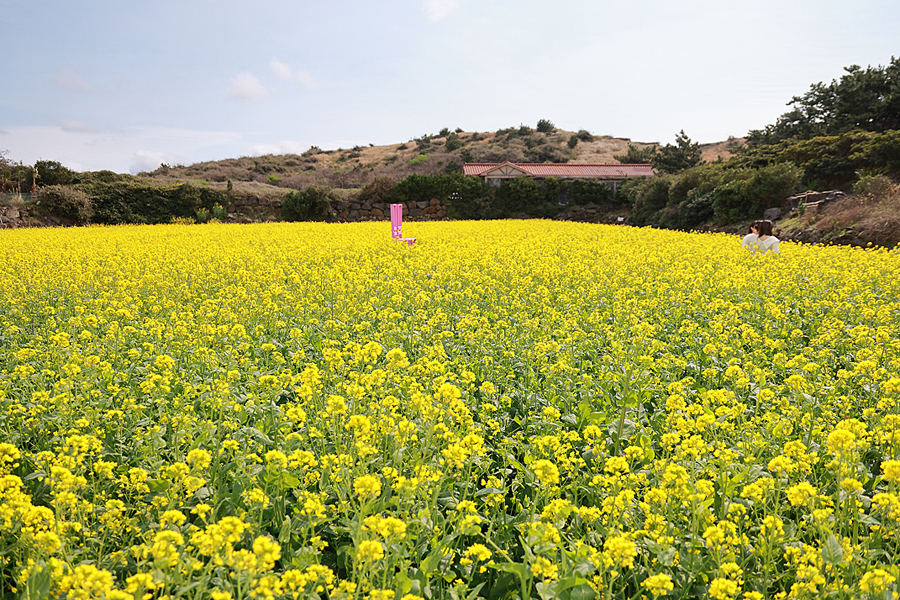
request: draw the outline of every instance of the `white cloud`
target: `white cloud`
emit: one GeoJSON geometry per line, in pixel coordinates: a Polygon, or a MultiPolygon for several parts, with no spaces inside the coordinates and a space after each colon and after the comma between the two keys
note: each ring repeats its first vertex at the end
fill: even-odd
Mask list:
{"type": "Polygon", "coordinates": [[[269,154],[300,154],[310,148],[309,143],[286,140],[271,144],[257,144],[251,145],[248,149],[249,156],[259,156],[269,154]]]}
{"type": "Polygon", "coordinates": [[[189,163],[208,159],[212,156],[230,156],[237,152],[236,146],[244,137],[241,133],[226,131],[206,131],[152,127],[137,127],[104,132],[66,131],[60,126],[23,126],[8,128],[8,135],[3,137],[3,146],[10,149],[9,159],[29,164],[41,159],[56,160],[76,171],[101,170],[136,173],[154,169],[164,162],[168,164],[189,163]]]}
{"type": "Polygon", "coordinates": [[[98,130],[90,124],[78,121],[61,119],[59,120],[53,119],[52,122],[58,124],[63,131],[73,133],[96,133],[98,130]]]}
{"type": "Polygon", "coordinates": [[[270,68],[273,74],[279,79],[283,81],[294,81],[298,83],[303,87],[307,89],[313,89],[317,87],[317,83],[311,75],[303,71],[293,72],[289,66],[276,59],[270,60],[270,68]]]}
{"type": "Polygon", "coordinates": [[[423,4],[425,9],[426,15],[429,20],[435,22],[440,20],[448,16],[459,8],[463,0],[425,0],[423,4]]]}
{"type": "Polygon", "coordinates": [[[54,82],[56,85],[70,92],[80,94],[91,94],[94,90],[93,86],[88,82],[78,73],[68,68],[63,68],[55,77],[54,82]]]}
{"type": "Polygon", "coordinates": [[[182,163],[176,155],[163,152],[155,152],[139,150],[134,153],[131,163],[130,172],[136,173],[153,171],[162,164],[174,165],[182,163]]]}
{"type": "Polygon", "coordinates": [[[290,68],[285,64],[281,62],[276,59],[270,60],[270,67],[274,75],[279,79],[285,81],[292,79],[292,73],[290,68]]]}
{"type": "Polygon", "coordinates": [[[258,78],[249,72],[240,72],[232,81],[229,93],[232,98],[243,100],[257,101],[268,97],[271,93],[269,89],[262,85],[258,78]]]}

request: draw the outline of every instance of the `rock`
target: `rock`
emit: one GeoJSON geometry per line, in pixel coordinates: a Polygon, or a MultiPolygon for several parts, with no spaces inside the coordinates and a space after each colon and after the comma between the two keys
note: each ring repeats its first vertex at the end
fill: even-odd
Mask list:
{"type": "Polygon", "coordinates": [[[424,214],[427,215],[436,214],[437,210],[436,206],[429,206],[425,208],[424,209],[424,214]]]}
{"type": "Polygon", "coordinates": [[[442,210],[439,210],[435,213],[436,217],[441,218],[442,218],[446,217],[447,213],[446,210],[440,209],[442,210]]]}
{"type": "MultiPolygon", "coordinates": [[[[419,217],[424,216],[424,212],[423,208],[413,208],[409,209],[409,216],[412,217],[419,217]]],[[[423,203],[419,203],[419,204],[423,204],[423,203]]]]}
{"type": "Polygon", "coordinates": [[[430,204],[430,206],[438,206],[441,204],[440,200],[436,199],[431,199],[430,204]]]}
{"type": "Polygon", "coordinates": [[[381,218],[384,216],[384,212],[380,209],[378,208],[374,208],[370,211],[370,215],[374,217],[381,218]]]}
{"type": "Polygon", "coordinates": [[[429,206],[429,202],[427,201],[419,201],[421,202],[416,202],[416,208],[421,209],[423,209],[429,206]]]}
{"type": "Polygon", "coordinates": [[[764,211],[763,218],[766,220],[774,221],[780,218],[782,214],[782,209],[777,207],[773,207],[775,208],[770,208],[764,211]]]}

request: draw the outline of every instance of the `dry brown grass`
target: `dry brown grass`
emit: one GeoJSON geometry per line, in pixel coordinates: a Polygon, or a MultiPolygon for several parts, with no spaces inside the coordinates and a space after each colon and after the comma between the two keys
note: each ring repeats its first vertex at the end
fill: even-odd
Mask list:
{"type": "Polygon", "coordinates": [[[814,214],[807,214],[800,218],[801,224],[821,232],[823,241],[835,240],[841,238],[855,237],[863,242],[886,247],[893,247],[900,243],[900,185],[892,182],[886,178],[877,178],[874,183],[858,193],[844,198],[822,208],[814,214]]]}
{"type": "MultiPolygon", "coordinates": [[[[402,143],[377,146],[365,146],[327,151],[313,149],[302,154],[270,155],[237,158],[199,163],[186,166],[162,167],[145,175],[164,182],[187,181],[220,188],[231,180],[236,190],[250,184],[285,189],[300,189],[313,185],[323,185],[338,189],[359,189],[381,177],[403,178],[411,174],[458,172],[467,158],[471,162],[499,162],[507,159],[513,162],[562,162],[604,164],[617,164],[615,156],[627,154],[629,143],[641,149],[659,145],[606,136],[591,136],[585,132],[573,132],[559,129],[551,133],[542,133],[523,126],[485,133],[460,131],[457,135],[462,144],[461,149],[449,153],[446,148],[447,137],[425,136],[402,143]],[[568,148],[567,143],[572,135],[578,135],[581,141],[573,148],[568,148]],[[424,153],[429,159],[419,165],[410,161],[424,153]]],[[[726,160],[744,140],[732,139],[725,142],[702,145],[703,160],[712,161],[721,156],[726,160]]]]}

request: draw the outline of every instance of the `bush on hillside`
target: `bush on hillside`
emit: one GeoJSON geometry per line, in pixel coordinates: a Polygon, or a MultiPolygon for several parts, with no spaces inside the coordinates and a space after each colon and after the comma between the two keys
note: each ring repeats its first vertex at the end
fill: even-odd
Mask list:
{"type": "Polygon", "coordinates": [[[64,185],[69,185],[73,183],[75,179],[75,173],[56,161],[40,160],[35,163],[35,170],[37,171],[39,184],[43,186],[64,185]]]}
{"type": "Polygon", "coordinates": [[[188,218],[195,218],[198,208],[210,211],[215,204],[227,204],[227,197],[223,192],[206,187],[200,187],[182,183],[167,186],[158,184],[152,181],[129,178],[110,183],[95,179],[89,183],[84,183],[78,186],[92,198],[95,211],[93,222],[104,224],[150,224],[169,223],[173,217],[188,218]]]}
{"type": "Polygon", "coordinates": [[[379,177],[366,185],[359,193],[358,198],[363,201],[367,201],[373,203],[389,203],[393,201],[394,195],[394,190],[397,184],[397,180],[392,177],[379,177]]]}
{"type": "Polygon", "coordinates": [[[90,197],[83,191],[70,186],[55,185],[41,187],[38,191],[38,201],[43,212],[55,216],[73,220],[78,223],[85,224],[91,221],[94,214],[94,207],[90,197]]]}
{"type": "Polygon", "coordinates": [[[341,198],[334,190],[325,186],[310,186],[303,190],[290,192],[282,199],[282,214],[284,219],[288,221],[326,221],[334,219],[335,212],[331,204],[340,202],[341,198]]]}

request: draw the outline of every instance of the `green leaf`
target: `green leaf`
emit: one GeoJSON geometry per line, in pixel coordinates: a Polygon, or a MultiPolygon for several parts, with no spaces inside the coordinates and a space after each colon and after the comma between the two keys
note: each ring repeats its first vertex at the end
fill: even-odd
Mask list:
{"type": "Polygon", "coordinates": [[[146,482],[150,490],[155,493],[159,493],[163,492],[167,490],[171,487],[171,483],[167,480],[163,480],[153,479],[146,482]]]}
{"type": "Polygon", "coordinates": [[[843,557],[843,548],[837,539],[832,533],[825,541],[821,548],[821,555],[824,563],[830,565],[841,564],[843,557]]]}
{"type": "Polygon", "coordinates": [[[488,488],[483,488],[474,493],[474,497],[478,497],[491,494],[505,494],[505,491],[497,488],[487,487],[488,488]]]}

